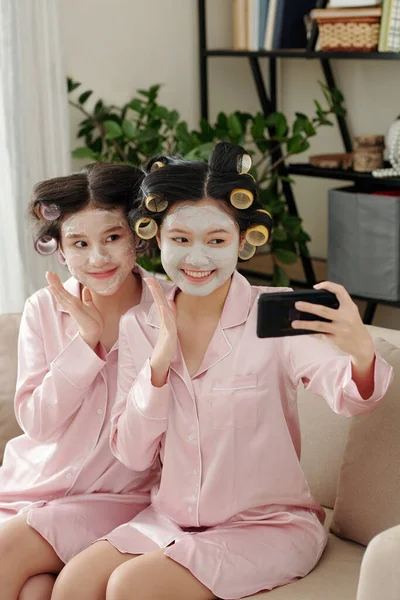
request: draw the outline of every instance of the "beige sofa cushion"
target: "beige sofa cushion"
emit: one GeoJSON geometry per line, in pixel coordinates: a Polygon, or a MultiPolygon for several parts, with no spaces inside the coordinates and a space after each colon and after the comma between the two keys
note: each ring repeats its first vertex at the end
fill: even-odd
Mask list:
{"type": "MultiPolygon", "coordinates": [[[[298,398],[298,404],[300,423],[302,435],[302,449],[301,464],[312,492],[317,501],[324,506],[333,508],[336,497],[336,491],[343,454],[352,420],[346,417],[340,417],[334,413],[323,399],[299,387],[298,398]]],[[[367,326],[374,340],[384,338],[396,346],[400,346],[400,331],[385,329],[373,326],[367,326]]]]}
{"type": "Polygon", "coordinates": [[[353,419],[350,429],[348,442],[344,454],[340,475],[332,526],[332,531],[342,537],[367,545],[374,536],[386,529],[400,523],[400,349],[380,338],[376,343],[377,351],[395,368],[395,379],[383,402],[373,412],[353,419]]]}
{"type": "Polygon", "coordinates": [[[13,402],[14,398],[17,373],[17,348],[18,334],[21,314],[4,314],[0,316],[0,463],[2,460],[5,446],[8,440],[20,434],[21,431],[15,419],[13,402]]]}
{"type": "Polygon", "coordinates": [[[259,600],[355,600],[357,593],[357,588],[361,563],[365,548],[355,543],[342,540],[330,534],[327,547],[317,565],[311,573],[302,579],[288,585],[255,595],[250,597],[259,600]]]}

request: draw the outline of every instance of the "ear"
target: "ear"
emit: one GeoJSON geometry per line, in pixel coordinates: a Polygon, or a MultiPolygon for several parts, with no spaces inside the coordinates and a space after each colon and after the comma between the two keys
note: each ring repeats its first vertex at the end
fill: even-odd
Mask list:
{"type": "Polygon", "coordinates": [[[157,244],[159,249],[161,250],[161,238],[160,229],[159,227],[157,231],[156,238],[157,244]]]}
{"type": "Polygon", "coordinates": [[[246,239],[246,231],[242,231],[241,233],[240,231],[239,246],[239,254],[242,250],[243,251],[245,245],[246,239]]]}

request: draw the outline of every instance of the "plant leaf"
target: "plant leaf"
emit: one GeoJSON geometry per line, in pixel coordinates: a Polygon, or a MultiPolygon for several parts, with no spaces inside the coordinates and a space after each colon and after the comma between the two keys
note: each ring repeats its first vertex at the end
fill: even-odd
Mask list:
{"type": "Polygon", "coordinates": [[[281,228],[277,228],[273,230],[272,239],[275,241],[286,241],[288,236],[287,237],[287,233],[281,228]]]}
{"type": "Polygon", "coordinates": [[[287,120],[284,114],[279,112],[275,112],[267,116],[266,123],[267,127],[274,129],[274,136],[280,139],[284,138],[288,132],[288,125],[287,120]]]}
{"type": "Polygon", "coordinates": [[[284,271],[279,265],[275,265],[274,268],[273,278],[272,282],[274,286],[279,287],[289,287],[290,283],[290,279],[284,271]]]}
{"type": "Polygon", "coordinates": [[[140,100],[136,98],[137,99],[133,99],[128,105],[128,107],[132,110],[141,114],[143,113],[145,109],[143,101],[140,100]]]}
{"type": "Polygon", "coordinates": [[[68,77],[67,80],[67,88],[69,94],[71,92],[78,88],[81,84],[81,83],[74,81],[72,78],[68,77]]]}
{"type": "Polygon", "coordinates": [[[91,95],[92,95],[93,91],[89,90],[83,93],[79,96],[78,100],[80,104],[84,104],[91,95]]]}
{"type": "Polygon", "coordinates": [[[282,248],[278,248],[276,249],[275,249],[274,253],[276,257],[281,263],[286,264],[294,264],[297,262],[298,258],[297,254],[289,250],[287,250],[282,248]]]}
{"type": "Polygon", "coordinates": [[[232,114],[228,116],[228,125],[229,133],[233,138],[241,136],[243,132],[241,123],[236,113],[232,113],[232,114]]]}
{"type": "Polygon", "coordinates": [[[118,123],[113,120],[107,120],[103,123],[106,133],[107,133],[106,138],[109,139],[113,139],[121,136],[122,135],[122,131],[121,127],[118,123]]]}
{"type": "Polygon", "coordinates": [[[87,147],[78,147],[72,151],[72,157],[78,159],[86,158],[90,158],[97,159],[97,154],[89,148],[87,147]]]}
{"type": "Polygon", "coordinates": [[[123,133],[127,138],[132,139],[135,137],[136,133],[136,129],[134,125],[130,120],[124,119],[122,123],[122,129],[123,133]]]}
{"type": "Polygon", "coordinates": [[[298,154],[303,152],[307,150],[310,146],[307,140],[302,137],[302,135],[298,134],[287,140],[286,145],[288,154],[298,154]]]}

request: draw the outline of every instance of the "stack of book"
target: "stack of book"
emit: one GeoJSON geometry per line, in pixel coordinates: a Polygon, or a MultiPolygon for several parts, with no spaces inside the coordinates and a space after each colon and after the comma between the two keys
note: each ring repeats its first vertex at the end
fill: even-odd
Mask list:
{"type": "Polygon", "coordinates": [[[317,0],[233,0],[234,4],[234,50],[271,50],[285,48],[305,48],[307,44],[306,18],[317,4],[317,0]]]}
{"type": "Polygon", "coordinates": [[[379,44],[378,48],[380,52],[400,52],[400,0],[383,0],[382,15],[379,44]]]}
{"type": "Polygon", "coordinates": [[[330,0],[329,5],[330,8],[357,8],[374,7],[382,5],[382,0],[330,0]]]}
{"type": "MultiPolygon", "coordinates": [[[[374,19],[382,14],[379,31],[374,35],[379,35],[379,44],[377,49],[381,52],[400,52],[400,0],[331,0],[327,3],[320,0],[233,0],[234,44],[234,50],[253,51],[264,50],[295,49],[307,49],[307,28],[306,23],[310,22],[309,16],[315,8],[322,9],[313,15],[324,13],[324,18],[342,19],[348,14],[349,22],[359,19],[360,23],[367,22],[369,18],[374,19]]],[[[312,48],[308,45],[309,49],[315,49],[316,36],[314,31],[310,39],[314,38],[312,44],[312,48]]]]}

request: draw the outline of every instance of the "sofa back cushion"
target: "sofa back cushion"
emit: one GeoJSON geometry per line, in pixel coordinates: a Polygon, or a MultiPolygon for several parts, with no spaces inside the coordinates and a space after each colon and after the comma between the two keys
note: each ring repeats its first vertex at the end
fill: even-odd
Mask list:
{"type": "MultiPolygon", "coordinates": [[[[334,413],[322,398],[300,388],[298,392],[298,403],[302,440],[302,449],[301,464],[315,499],[322,505],[330,508],[334,507],[339,476],[344,450],[347,442],[349,430],[353,420],[346,417],[342,417],[334,413]]],[[[400,348],[400,331],[368,326],[370,332],[375,341],[382,337],[400,348]]]]}
{"type": "Polygon", "coordinates": [[[395,375],[394,382],[380,405],[372,412],[352,419],[349,435],[340,472],[336,501],[331,528],[333,532],[340,536],[365,545],[377,534],[400,523],[400,348],[381,339],[376,342],[378,351],[384,359],[394,367],[395,375]]]}
{"type": "Polygon", "coordinates": [[[14,399],[17,374],[17,350],[18,334],[21,317],[21,314],[2,314],[0,317],[0,463],[2,460],[5,446],[8,440],[22,433],[16,421],[14,413],[14,399]]]}

